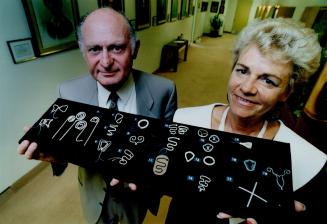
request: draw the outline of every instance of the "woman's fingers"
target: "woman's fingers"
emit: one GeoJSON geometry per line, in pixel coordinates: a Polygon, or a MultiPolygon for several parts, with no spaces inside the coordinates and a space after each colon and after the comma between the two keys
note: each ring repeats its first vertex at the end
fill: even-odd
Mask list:
{"type": "MultiPolygon", "coordinates": [[[[219,212],[217,216],[217,218],[221,219],[225,219],[232,218],[232,216],[222,212],[219,212]]],[[[256,224],[258,223],[254,220],[256,219],[251,218],[247,218],[244,223],[243,221],[242,223],[251,224],[256,224]]]]}
{"type": "Polygon", "coordinates": [[[295,210],[295,211],[300,212],[305,211],[306,210],[306,206],[302,203],[298,201],[294,200],[295,210]]]}
{"type": "Polygon", "coordinates": [[[257,224],[257,222],[252,218],[247,218],[246,221],[247,224],[257,224]]]}

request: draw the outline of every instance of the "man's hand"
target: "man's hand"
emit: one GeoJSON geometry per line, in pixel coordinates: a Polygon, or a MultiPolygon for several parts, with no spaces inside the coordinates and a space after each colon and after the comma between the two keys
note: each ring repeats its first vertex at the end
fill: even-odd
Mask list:
{"type": "MultiPolygon", "coordinates": [[[[137,188],[136,184],[132,183],[124,183],[124,187],[128,187],[131,191],[136,191],[137,189],[137,188]]],[[[120,182],[120,180],[113,178],[112,179],[110,183],[110,186],[115,186],[119,184],[120,182]]]]}
{"type": "MultiPolygon", "coordinates": [[[[49,162],[56,162],[56,161],[53,156],[47,155],[41,152],[39,152],[37,143],[28,141],[29,140],[23,140],[19,145],[17,149],[19,154],[26,156],[27,159],[34,159],[49,162]]],[[[24,127],[24,132],[26,133],[29,129],[28,127],[24,127]]]]}

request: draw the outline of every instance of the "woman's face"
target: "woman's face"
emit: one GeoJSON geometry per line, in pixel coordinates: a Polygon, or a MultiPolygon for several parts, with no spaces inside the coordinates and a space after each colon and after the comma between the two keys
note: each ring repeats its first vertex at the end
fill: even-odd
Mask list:
{"type": "Polygon", "coordinates": [[[228,98],[230,105],[231,112],[235,115],[241,118],[261,119],[263,115],[272,110],[275,106],[277,102],[286,100],[289,94],[288,93],[287,88],[290,76],[292,72],[292,63],[277,63],[264,56],[254,44],[243,50],[240,55],[239,58],[234,67],[228,85],[228,98]]]}

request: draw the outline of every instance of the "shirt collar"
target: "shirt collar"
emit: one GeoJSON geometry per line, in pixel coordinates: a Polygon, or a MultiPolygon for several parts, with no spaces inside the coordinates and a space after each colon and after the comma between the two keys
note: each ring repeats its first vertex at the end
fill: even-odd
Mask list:
{"type": "Polygon", "coordinates": [[[130,76],[129,74],[128,78],[123,85],[117,92],[117,93],[121,100],[122,104],[126,105],[133,92],[134,90],[135,92],[135,85],[133,77],[133,76],[130,72],[130,76]]]}
{"type": "MultiPolygon", "coordinates": [[[[135,89],[135,85],[133,77],[131,73],[130,73],[127,79],[120,89],[116,91],[116,92],[119,97],[118,104],[121,103],[124,105],[126,105],[129,99],[132,95],[132,94],[135,89]]],[[[97,81],[98,94],[99,106],[102,107],[107,107],[107,103],[109,96],[111,92],[104,87],[97,81]]]]}

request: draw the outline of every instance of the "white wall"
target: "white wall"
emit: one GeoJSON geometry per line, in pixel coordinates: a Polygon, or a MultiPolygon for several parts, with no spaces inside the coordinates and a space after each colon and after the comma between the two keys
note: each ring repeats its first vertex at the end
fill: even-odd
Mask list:
{"type": "Polygon", "coordinates": [[[327,6],[327,0],[309,0],[311,1],[303,0],[280,0],[278,3],[279,5],[284,6],[296,6],[296,8],[295,10],[292,18],[297,19],[295,20],[300,20],[303,12],[304,12],[305,8],[305,7],[314,6],[327,6]]]}
{"type": "MultiPolygon", "coordinates": [[[[35,166],[38,162],[27,160],[17,153],[18,140],[23,134],[22,128],[26,125],[32,125],[52,103],[55,99],[55,90],[57,85],[61,82],[87,72],[86,67],[78,49],[68,51],[46,56],[38,59],[20,64],[14,64],[5,41],[31,37],[21,0],[2,0],[0,3],[0,25],[1,29],[0,42],[0,140],[1,147],[0,152],[0,193],[35,166]]],[[[190,39],[191,34],[192,18],[189,17],[181,21],[167,23],[138,32],[139,39],[141,40],[141,47],[138,58],[135,62],[135,67],[150,72],[152,72],[159,67],[161,50],[162,46],[166,43],[177,37],[182,32],[185,38],[190,39]]],[[[127,3],[127,9],[132,16],[133,12],[127,3]]],[[[155,0],[151,0],[151,5],[155,4],[155,0]]],[[[133,1],[127,0],[125,1],[130,3],[133,1]]],[[[153,10],[152,15],[155,15],[155,11],[153,10]]]]}
{"type": "Polygon", "coordinates": [[[226,0],[226,6],[224,24],[224,31],[233,33],[233,25],[235,14],[236,9],[237,5],[237,0],[226,0]]]}
{"type": "MultiPolygon", "coordinates": [[[[205,24],[208,23],[208,19],[206,16],[207,12],[201,12],[201,5],[202,1],[200,0],[196,0],[195,3],[195,9],[194,16],[196,17],[195,20],[194,28],[193,39],[194,41],[201,37],[203,35],[205,28],[205,24]]],[[[209,8],[209,5],[208,6],[209,8]]]]}
{"type": "Polygon", "coordinates": [[[30,33],[21,2],[21,0],[4,0],[0,2],[0,25],[1,29],[0,42],[0,110],[0,141],[1,145],[0,154],[0,192],[6,188],[38,163],[34,161],[28,161],[18,155],[16,149],[18,145],[17,141],[23,134],[21,127],[34,123],[36,120],[52,102],[55,98],[55,88],[58,83],[64,80],[86,72],[86,70],[78,50],[73,50],[16,65],[13,62],[7,46],[6,41],[29,37],[30,33]]]}
{"type": "Polygon", "coordinates": [[[285,6],[296,7],[292,18],[296,20],[300,20],[303,13],[306,7],[315,6],[327,6],[327,0],[278,0],[254,0],[251,10],[249,18],[249,21],[253,20],[254,18],[257,6],[262,5],[273,5],[277,4],[281,6],[285,6]]]}

